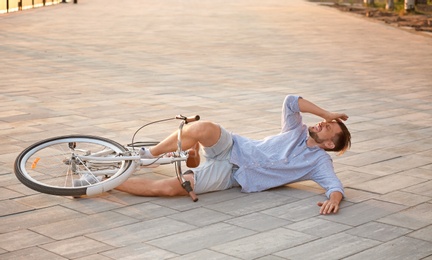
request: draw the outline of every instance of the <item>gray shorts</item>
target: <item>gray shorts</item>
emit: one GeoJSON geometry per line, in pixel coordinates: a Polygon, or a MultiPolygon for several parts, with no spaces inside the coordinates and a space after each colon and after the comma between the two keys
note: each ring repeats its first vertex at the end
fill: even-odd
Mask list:
{"type": "Polygon", "coordinates": [[[205,161],[198,167],[192,170],[194,173],[194,192],[198,194],[228,189],[238,185],[233,176],[233,168],[235,169],[234,165],[229,161],[233,144],[232,136],[227,130],[221,127],[221,135],[217,143],[211,147],[202,147],[202,154],[205,158],[205,161]]]}

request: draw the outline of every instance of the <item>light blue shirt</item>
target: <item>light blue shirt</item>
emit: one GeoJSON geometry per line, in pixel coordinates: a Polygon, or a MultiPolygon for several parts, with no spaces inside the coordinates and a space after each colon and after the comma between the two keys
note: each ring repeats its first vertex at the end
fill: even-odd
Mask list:
{"type": "Polygon", "coordinates": [[[302,117],[300,113],[298,102],[299,96],[287,96],[283,104],[282,111],[282,118],[281,122],[282,130],[278,135],[271,136],[261,140],[253,140],[232,133],[234,144],[233,144],[230,162],[238,166],[238,170],[234,174],[234,178],[242,188],[242,192],[257,192],[295,182],[306,180],[313,180],[326,190],[326,196],[329,197],[332,192],[338,191],[344,194],[342,184],[335,174],[331,157],[326,151],[318,147],[308,147],[306,142],[308,138],[308,130],[306,125],[302,123],[302,117]]]}

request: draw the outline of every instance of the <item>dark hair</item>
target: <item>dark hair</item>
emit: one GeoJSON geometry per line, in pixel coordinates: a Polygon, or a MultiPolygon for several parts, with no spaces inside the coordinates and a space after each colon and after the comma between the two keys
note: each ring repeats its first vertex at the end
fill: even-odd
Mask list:
{"type": "Polygon", "coordinates": [[[335,145],[336,146],[332,149],[327,149],[327,151],[332,151],[339,152],[338,155],[342,155],[343,153],[351,147],[351,135],[348,129],[344,123],[340,120],[336,120],[342,131],[334,136],[332,140],[335,145]]]}

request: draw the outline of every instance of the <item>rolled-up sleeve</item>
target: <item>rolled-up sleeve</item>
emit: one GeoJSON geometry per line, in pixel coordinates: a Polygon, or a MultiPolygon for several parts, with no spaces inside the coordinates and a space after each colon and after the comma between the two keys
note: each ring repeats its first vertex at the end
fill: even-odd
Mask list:
{"type": "Polygon", "coordinates": [[[281,132],[286,132],[297,127],[298,125],[302,123],[302,118],[300,112],[298,101],[299,98],[301,98],[300,96],[292,95],[287,95],[283,103],[282,109],[281,128],[281,132]]]}
{"type": "Polygon", "coordinates": [[[320,164],[319,169],[316,169],[316,171],[312,179],[317,183],[323,188],[327,191],[325,193],[328,199],[329,197],[330,199],[330,194],[336,191],[340,192],[345,197],[343,185],[339,179],[336,175],[334,171],[333,165],[331,160],[329,160],[324,163],[320,164]]]}

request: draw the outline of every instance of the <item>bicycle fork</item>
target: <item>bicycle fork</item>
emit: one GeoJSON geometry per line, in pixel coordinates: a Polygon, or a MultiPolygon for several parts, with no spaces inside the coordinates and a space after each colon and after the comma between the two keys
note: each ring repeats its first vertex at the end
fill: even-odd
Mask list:
{"type": "MultiPolygon", "coordinates": [[[[183,177],[184,173],[182,172],[181,165],[181,161],[178,161],[174,164],[176,164],[176,174],[179,181],[181,185],[188,193],[191,198],[194,202],[198,201],[198,197],[196,195],[191,186],[191,182],[183,177]]],[[[190,122],[197,121],[201,118],[198,115],[194,117],[188,117],[190,118],[181,115],[177,115],[175,119],[182,119],[182,121],[179,126],[178,134],[177,149],[178,154],[180,154],[182,150],[182,145],[181,138],[183,126],[190,122]]],[[[188,172],[187,170],[185,173],[188,172]]]]}

